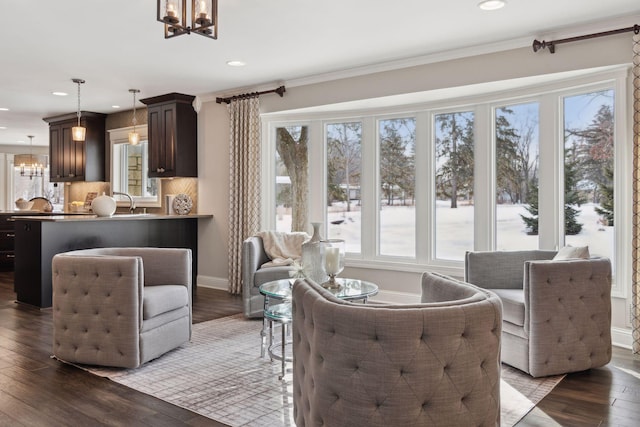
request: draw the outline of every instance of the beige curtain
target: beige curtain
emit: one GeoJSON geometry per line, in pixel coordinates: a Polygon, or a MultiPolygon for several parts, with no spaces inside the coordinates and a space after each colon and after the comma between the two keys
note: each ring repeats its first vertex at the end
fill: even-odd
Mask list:
{"type": "Polygon", "coordinates": [[[633,353],[640,354],[640,34],[635,30],[633,38],[633,227],[632,231],[633,239],[632,246],[633,264],[632,287],[632,321],[633,353]]]}
{"type": "Polygon", "coordinates": [[[231,101],[228,107],[230,118],[230,182],[229,205],[229,293],[238,294],[242,293],[241,278],[241,249],[243,240],[259,231],[260,221],[260,131],[259,99],[255,97],[231,101]]]}

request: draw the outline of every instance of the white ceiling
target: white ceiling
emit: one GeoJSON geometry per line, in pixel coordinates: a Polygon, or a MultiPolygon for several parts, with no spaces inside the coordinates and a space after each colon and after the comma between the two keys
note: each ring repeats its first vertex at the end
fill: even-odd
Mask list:
{"type": "Polygon", "coordinates": [[[35,135],[33,145],[48,145],[47,125],[41,118],[77,111],[77,89],[71,78],[82,78],[82,110],[113,114],[112,105],[120,105],[122,110],[130,110],[133,103],[129,88],[140,89],[139,99],[174,92],[205,96],[215,93],[230,93],[237,88],[251,88],[296,81],[303,78],[488,44],[496,46],[504,42],[529,44],[535,39],[577,29],[611,30],[610,24],[620,24],[625,27],[640,23],[628,20],[640,15],[640,2],[636,0],[509,0],[505,8],[490,13],[477,8],[477,0],[453,0],[437,2],[425,0],[382,1],[374,0],[219,0],[219,24],[218,41],[193,34],[167,40],[163,38],[163,25],[156,21],[156,2],[152,0],[110,0],[6,1],[2,3],[3,23],[0,30],[0,106],[11,110],[0,112],[0,144],[29,144],[26,135],[35,135]],[[228,60],[242,60],[248,64],[236,69],[225,64],[228,60]],[[52,96],[53,91],[67,91],[67,97],[52,96]]]}

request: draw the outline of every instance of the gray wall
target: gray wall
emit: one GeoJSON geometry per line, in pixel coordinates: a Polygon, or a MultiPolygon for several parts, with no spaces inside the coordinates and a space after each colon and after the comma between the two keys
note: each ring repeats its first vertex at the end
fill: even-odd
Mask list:
{"type": "MultiPolygon", "coordinates": [[[[528,47],[431,63],[407,68],[296,86],[287,84],[287,92],[283,98],[273,95],[261,97],[261,112],[268,113],[378,97],[462,86],[525,77],[631,63],[632,51],[631,33],[558,46],[555,55],[545,51],[535,53],[528,47]]],[[[199,188],[200,212],[213,213],[215,219],[202,227],[200,239],[199,283],[225,288],[228,275],[228,252],[227,243],[229,170],[228,163],[228,115],[225,104],[216,104],[214,95],[203,100],[202,109],[199,114],[199,188]]],[[[379,284],[387,299],[407,293],[419,295],[419,273],[415,273],[347,268],[344,274],[372,280],[379,284]]],[[[626,328],[626,301],[614,299],[614,326],[626,328]]]]}

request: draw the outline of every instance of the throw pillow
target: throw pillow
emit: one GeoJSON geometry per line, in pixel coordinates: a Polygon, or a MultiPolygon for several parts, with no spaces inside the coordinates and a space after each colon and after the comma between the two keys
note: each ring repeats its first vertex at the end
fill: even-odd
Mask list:
{"type": "Polygon", "coordinates": [[[588,246],[576,247],[569,246],[565,246],[559,250],[557,254],[554,256],[553,260],[583,259],[589,259],[590,257],[588,246]]]}

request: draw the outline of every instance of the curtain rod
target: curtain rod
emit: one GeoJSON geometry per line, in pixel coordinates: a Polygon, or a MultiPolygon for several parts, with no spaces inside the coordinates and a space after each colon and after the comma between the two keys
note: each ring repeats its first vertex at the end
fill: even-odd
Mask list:
{"type": "Polygon", "coordinates": [[[286,90],[284,85],[276,89],[259,92],[255,92],[242,94],[224,98],[219,98],[221,97],[216,98],[216,102],[220,104],[224,102],[224,103],[229,104],[231,101],[236,100],[248,98],[255,97],[265,94],[273,93],[277,93],[282,98],[286,90]]]}
{"type": "Polygon", "coordinates": [[[624,28],[608,31],[573,37],[552,41],[544,41],[534,40],[532,46],[534,53],[541,49],[548,48],[551,54],[555,53],[555,46],[559,44],[577,41],[599,37],[613,35],[632,31],[637,35],[640,31],[640,25],[637,24],[631,27],[624,28]]]}

